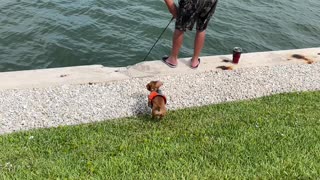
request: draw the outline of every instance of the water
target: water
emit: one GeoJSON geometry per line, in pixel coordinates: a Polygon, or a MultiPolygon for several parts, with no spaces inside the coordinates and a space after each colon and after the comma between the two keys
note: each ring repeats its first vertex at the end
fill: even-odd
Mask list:
{"type": "MultiPolygon", "coordinates": [[[[36,69],[82,65],[100,64],[112,67],[127,66],[141,62],[148,51],[171,18],[163,1],[155,0],[77,0],[0,0],[0,71],[6,71],[36,69]]],[[[214,17],[208,27],[206,43],[201,56],[211,55],[230,54],[233,47],[240,46],[247,52],[252,52],[301,48],[320,47],[320,0],[244,0],[240,1],[228,0],[220,0],[214,17]]],[[[150,55],[147,60],[156,60],[169,53],[171,46],[171,39],[174,28],[174,23],[172,23],[150,55]]],[[[181,50],[180,57],[191,57],[193,50],[193,39],[195,31],[185,34],[184,46],[181,50]]]]}

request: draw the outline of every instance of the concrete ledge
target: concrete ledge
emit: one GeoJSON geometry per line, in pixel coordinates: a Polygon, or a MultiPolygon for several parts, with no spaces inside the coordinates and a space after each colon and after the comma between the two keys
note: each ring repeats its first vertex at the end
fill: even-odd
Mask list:
{"type": "Polygon", "coordinates": [[[91,66],[82,66],[72,67],[58,68],[35,70],[22,71],[8,72],[0,73],[0,81],[2,82],[0,85],[0,89],[11,89],[34,88],[41,88],[54,86],[58,86],[68,84],[78,84],[102,82],[120,80],[129,78],[128,77],[119,73],[115,72],[118,69],[114,68],[107,68],[100,65],[93,65],[91,66]]]}
{"type": "Polygon", "coordinates": [[[162,89],[167,98],[167,110],[175,110],[190,107],[201,106],[261,97],[279,93],[303,91],[320,91],[320,48],[305,49],[243,54],[239,65],[235,65],[230,62],[231,55],[201,57],[201,66],[196,70],[189,69],[189,58],[180,59],[178,68],[172,69],[160,61],[153,61],[145,62],[132,66],[120,68],[109,68],[98,65],[24,71],[0,73],[0,135],[13,132],[26,130],[96,122],[148,113],[150,109],[147,105],[148,92],[145,86],[150,80],[160,80],[164,82],[162,89]],[[222,69],[235,69],[225,71],[222,69]]]}
{"type": "Polygon", "coordinates": [[[239,64],[235,65],[236,64],[231,63],[232,59],[232,55],[227,55],[209,56],[201,57],[201,64],[197,70],[191,70],[189,66],[190,58],[183,58],[179,59],[179,64],[177,68],[170,68],[166,65],[159,61],[155,61],[143,62],[135,65],[122,72],[128,76],[133,77],[148,77],[156,75],[162,75],[185,73],[195,73],[213,71],[219,71],[227,69],[236,69],[252,67],[267,66],[281,65],[288,64],[297,64],[314,63],[320,61],[320,48],[310,48],[308,49],[301,49],[278,51],[247,53],[242,55],[239,64]]]}
{"type": "Polygon", "coordinates": [[[190,58],[184,58],[180,59],[178,67],[173,69],[168,67],[160,61],[152,61],[144,62],[131,66],[120,68],[103,67],[102,65],[80,66],[74,67],[58,68],[35,70],[8,72],[4,72],[0,73],[0,89],[13,89],[36,88],[41,88],[73,84],[101,83],[113,81],[122,80],[139,77],[149,77],[162,75],[206,72],[211,71],[220,71],[224,69],[234,69],[264,66],[270,66],[286,64],[297,64],[314,63],[320,61],[320,48],[311,48],[307,49],[301,49],[280,51],[262,52],[243,54],[239,64],[235,65],[231,63],[232,55],[225,55],[201,57],[201,64],[197,70],[191,70],[189,67],[190,58]]]}

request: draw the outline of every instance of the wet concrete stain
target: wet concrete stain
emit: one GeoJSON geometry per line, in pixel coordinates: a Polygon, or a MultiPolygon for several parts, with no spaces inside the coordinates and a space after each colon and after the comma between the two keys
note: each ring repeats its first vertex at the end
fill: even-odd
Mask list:
{"type": "Polygon", "coordinates": [[[306,60],[307,58],[305,56],[298,54],[293,54],[292,57],[298,59],[302,59],[306,60]]]}
{"type": "Polygon", "coordinates": [[[216,68],[220,69],[225,70],[233,70],[233,67],[231,66],[219,66],[216,68]]]}
{"type": "Polygon", "coordinates": [[[293,54],[292,57],[293,58],[301,60],[305,60],[307,62],[305,63],[312,64],[314,63],[314,61],[310,59],[305,57],[305,56],[298,54],[293,54]]]}

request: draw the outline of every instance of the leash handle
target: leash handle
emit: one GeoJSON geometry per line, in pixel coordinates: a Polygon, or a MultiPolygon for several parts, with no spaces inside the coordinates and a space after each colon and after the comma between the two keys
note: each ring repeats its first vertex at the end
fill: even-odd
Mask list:
{"type": "Polygon", "coordinates": [[[168,24],[162,32],[154,44],[151,48],[148,53],[145,57],[143,61],[145,61],[155,46],[160,39],[161,37],[164,33],[173,20],[174,18],[173,16],[168,24]]]}

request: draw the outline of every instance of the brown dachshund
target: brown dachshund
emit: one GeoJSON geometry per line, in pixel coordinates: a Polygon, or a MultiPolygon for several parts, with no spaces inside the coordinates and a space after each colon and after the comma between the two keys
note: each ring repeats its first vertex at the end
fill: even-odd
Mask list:
{"type": "Polygon", "coordinates": [[[152,81],[146,85],[147,90],[151,91],[150,92],[150,94],[148,97],[148,106],[152,108],[152,117],[155,118],[162,119],[166,114],[166,98],[162,93],[160,89],[159,88],[164,84],[160,81],[152,81]]]}

